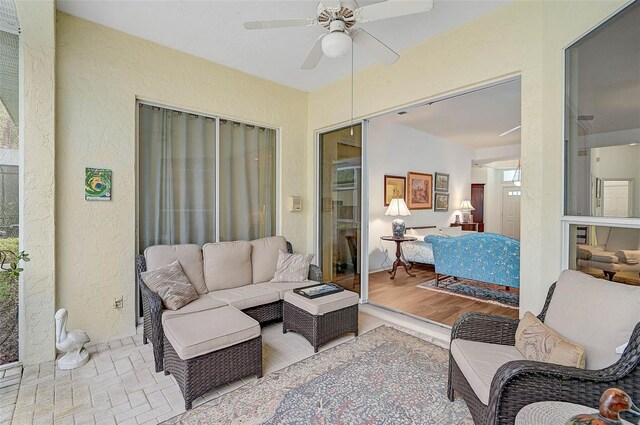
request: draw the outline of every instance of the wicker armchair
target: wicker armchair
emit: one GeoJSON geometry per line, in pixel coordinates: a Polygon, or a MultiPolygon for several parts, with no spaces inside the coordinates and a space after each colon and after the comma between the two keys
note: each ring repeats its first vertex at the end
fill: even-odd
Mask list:
{"type": "MultiPolygon", "coordinates": [[[[164,335],[162,321],[163,304],[160,297],[149,289],[140,277],[140,273],[147,270],[145,257],[142,255],[136,255],[136,273],[142,297],[143,317],[143,343],[147,344],[150,339],[153,348],[155,363],[155,371],[160,372],[164,369],[163,365],[164,351],[164,335]]],[[[282,301],[281,301],[241,310],[246,314],[258,321],[261,324],[282,320],[282,301]]],[[[322,272],[320,268],[312,264],[309,270],[309,280],[320,282],[322,281],[322,272]]],[[[287,249],[289,253],[293,253],[292,244],[287,241],[287,249]]]]}
{"type": "MultiPolygon", "coordinates": [[[[612,387],[622,388],[630,394],[640,395],[640,322],[633,330],[628,346],[618,361],[610,366],[600,370],[589,370],[524,360],[508,362],[498,369],[491,382],[488,406],[481,402],[462,372],[451,354],[450,355],[447,395],[450,400],[454,401],[454,391],[463,397],[469,407],[475,424],[513,424],[517,413],[525,406],[534,402],[554,400],[598,407],[600,397],[605,390],[612,387]]],[[[504,345],[514,345],[518,320],[478,313],[468,313],[461,316],[452,329],[451,340],[458,339],[504,345]]],[[[544,307],[538,318],[543,322],[556,287],[555,283],[549,290],[544,307]]]]}

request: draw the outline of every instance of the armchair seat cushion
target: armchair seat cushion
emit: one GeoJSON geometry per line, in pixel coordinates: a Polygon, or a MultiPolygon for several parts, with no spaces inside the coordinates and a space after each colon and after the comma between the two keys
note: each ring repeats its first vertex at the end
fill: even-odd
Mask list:
{"type": "Polygon", "coordinates": [[[241,310],[280,301],[280,296],[278,291],[264,286],[251,284],[236,288],[215,291],[210,293],[212,297],[229,305],[237,308],[241,310]]]}
{"type": "Polygon", "coordinates": [[[493,378],[499,368],[503,365],[510,361],[525,360],[524,356],[513,346],[494,344],[458,339],[454,339],[451,343],[451,354],[473,390],[478,398],[483,404],[488,405],[490,389],[493,378]]]}
{"type": "Polygon", "coordinates": [[[227,306],[228,304],[222,301],[216,299],[210,294],[204,294],[194,301],[177,310],[164,310],[162,314],[162,319],[163,323],[167,318],[180,316],[188,314],[202,311],[215,309],[221,307],[227,306]]]}

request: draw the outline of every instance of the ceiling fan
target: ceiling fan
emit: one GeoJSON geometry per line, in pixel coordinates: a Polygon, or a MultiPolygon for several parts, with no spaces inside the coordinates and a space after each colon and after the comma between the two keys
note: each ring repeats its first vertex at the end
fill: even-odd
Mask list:
{"type": "Polygon", "coordinates": [[[361,47],[380,62],[391,64],[398,60],[398,54],[362,28],[353,28],[358,22],[369,22],[430,11],[433,7],[433,0],[388,0],[360,7],[355,0],[336,0],[318,4],[315,18],[286,19],[245,22],[244,27],[249,30],[291,27],[299,27],[320,25],[330,32],[320,36],[316,41],[302,64],[302,69],[312,69],[316,67],[323,55],[334,58],[345,56],[352,49],[352,42],[361,47]]]}

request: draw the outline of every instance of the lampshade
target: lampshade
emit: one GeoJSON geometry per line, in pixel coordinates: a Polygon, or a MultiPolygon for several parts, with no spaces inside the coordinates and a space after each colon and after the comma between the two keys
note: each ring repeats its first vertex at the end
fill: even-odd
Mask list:
{"type": "Polygon", "coordinates": [[[468,199],[464,199],[459,209],[463,211],[471,211],[476,209],[473,207],[468,199]]]}
{"type": "Polygon", "coordinates": [[[396,198],[392,199],[388,208],[385,214],[387,216],[407,216],[411,215],[411,214],[403,198],[396,198]]]}
{"type": "Polygon", "coordinates": [[[321,42],[322,46],[323,53],[327,56],[332,58],[336,58],[343,57],[351,51],[352,45],[352,38],[343,32],[337,31],[329,34],[324,37],[321,42]]]}

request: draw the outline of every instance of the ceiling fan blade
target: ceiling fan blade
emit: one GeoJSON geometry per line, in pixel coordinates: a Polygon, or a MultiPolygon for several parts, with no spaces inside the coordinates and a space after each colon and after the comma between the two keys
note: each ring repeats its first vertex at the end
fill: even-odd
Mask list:
{"type": "Polygon", "coordinates": [[[298,27],[311,26],[317,23],[315,20],[307,18],[300,18],[298,19],[268,20],[264,21],[250,21],[244,23],[244,28],[249,30],[262,29],[280,28],[291,27],[298,27]]]}
{"type": "Polygon", "coordinates": [[[351,31],[351,35],[353,42],[365,50],[379,61],[389,65],[393,64],[399,59],[399,55],[393,50],[363,29],[356,29],[351,31]]]}
{"type": "Polygon", "coordinates": [[[369,5],[359,8],[356,12],[360,22],[369,22],[403,16],[430,11],[433,7],[433,0],[413,0],[409,1],[405,0],[388,0],[386,1],[369,5]]]}
{"type": "Polygon", "coordinates": [[[318,38],[309,52],[302,65],[301,69],[305,70],[314,69],[322,58],[324,54],[322,48],[322,40],[326,35],[325,33],[318,38]]]}

